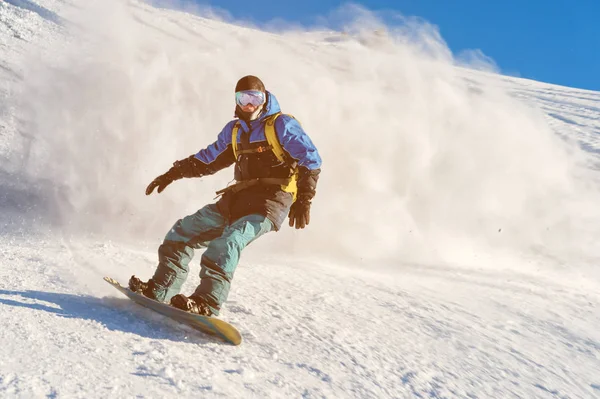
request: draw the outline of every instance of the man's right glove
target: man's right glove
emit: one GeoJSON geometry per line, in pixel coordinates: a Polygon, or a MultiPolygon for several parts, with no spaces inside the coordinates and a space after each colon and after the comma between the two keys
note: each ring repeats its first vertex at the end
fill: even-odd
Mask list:
{"type": "Polygon", "coordinates": [[[145,191],[146,195],[150,195],[156,187],[157,189],[157,193],[161,193],[166,187],[174,181],[183,177],[175,171],[172,167],[169,171],[155,178],[148,186],[145,191]]]}
{"type": "Polygon", "coordinates": [[[302,229],[308,225],[310,221],[310,209],[311,203],[310,199],[306,199],[298,198],[298,200],[292,204],[289,213],[289,226],[298,229],[302,229]]]}
{"type": "Polygon", "coordinates": [[[150,183],[146,189],[146,195],[150,195],[156,187],[158,188],[157,193],[161,193],[166,187],[174,181],[183,178],[200,177],[211,173],[211,172],[206,164],[196,158],[193,156],[174,162],[172,167],[165,173],[157,177],[150,183]]]}

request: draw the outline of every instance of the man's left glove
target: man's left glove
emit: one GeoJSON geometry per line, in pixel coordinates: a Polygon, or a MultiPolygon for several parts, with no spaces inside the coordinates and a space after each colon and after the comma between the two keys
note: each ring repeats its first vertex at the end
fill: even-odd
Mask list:
{"type": "Polygon", "coordinates": [[[308,225],[310,221],[310,213],[311,201],[308,199],[303,199],[299,198],[296,202],[293,203],[290,209],[289,216],[289,226],[298,229],[302,229],[308,225]]]}
{"type": "Polygon", "coordinates": [[[310,221],[310,213],[311,201],[314,197],[316,193],[316,188],[319,175],[321,170],[319,169],[310,170],[303,166],[298,167],[298,181],[297,185],[298,189],[298,193],[297,200],[292,205],[289,212],[289,226],[298,229],[302,229],[308,225],[310,221]]]}
{"type": "Polygon", "coordinates": [[[157,193],[161,193],[166,187],[174,181],[183,178],[200,177],[211,173],[207,165],[193,156],[174,162],[173,167],[170,168],[169,171],[155,178],[148,186],[146,190],[146,195],[150,195],[156,187],[158,188],[157,193]]]}

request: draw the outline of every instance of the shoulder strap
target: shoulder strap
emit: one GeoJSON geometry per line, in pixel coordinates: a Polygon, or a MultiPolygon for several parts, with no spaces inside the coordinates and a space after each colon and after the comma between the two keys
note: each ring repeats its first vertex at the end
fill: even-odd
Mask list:
{"type": "Polygon", "coordinates": [[[235,161],[236,160],[237,162],[238,154],[238,149],[237,136],[239,131],[240,125],[239,121],[237,122],[236,122],[232,130],[232,147],[235,161]]]}
{"type": "MultiPolygon", "coordinates": [[[[274,154],[281,163],[286,161],[285,153],[283,148],[277,136],[275,127],[275,123],[278,117],[283,114],[280,112],[269,117],[266,121],[265,130],[265,134],[267,141],[272,148],[274,154]]],[[[295,119],[292,115],[285,114],[287,115],[295,119]]]]}
{"type": "Polygon", "coordinates": [[[281,145],[277,136],[276,131],[274,126],[277,119],[282,113],[277,113],[267,118],[265,126],[265,134],[267,141],[272,148],[274,154],[280,162],[284,162],[285,158],[284,151],[281,145]]]}

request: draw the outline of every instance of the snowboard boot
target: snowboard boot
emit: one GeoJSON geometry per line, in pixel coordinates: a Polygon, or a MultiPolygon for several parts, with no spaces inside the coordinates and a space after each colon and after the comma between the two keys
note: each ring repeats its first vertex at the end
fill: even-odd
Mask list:
{"type": "Polygon", "coordinates": [[[151,278],[148,282],[144,282],[138,278],[134,274],[129,281],[129,286],[130,290],[136,293],[141,294],[153,300],[157,300],[153,290],[154,286],[154,282],[151,278]]]}
{"type": "Polygon", "coordinates": [[[173,307],[192,313],[204,316],[210,316],[213,314],[209,307],[202,298],[194,296],[187,297],[183,294],[179,294],[172,297],[170,303],[173,307]]]}

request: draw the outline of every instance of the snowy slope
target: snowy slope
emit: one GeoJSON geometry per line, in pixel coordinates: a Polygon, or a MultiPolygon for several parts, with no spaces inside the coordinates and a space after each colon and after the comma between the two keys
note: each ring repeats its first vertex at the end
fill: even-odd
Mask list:
{"type": "MultiPolygon", "coordinates": [[[[397,27],[383,27],[372,14],[353,8],[344,35],[327,30],[266,32],[133,2],[112,1],[9,0],[0,2],[0,320],[0,397],[17,398],[195,397],[600,398],[599,208],[600,94],[456,67],[452,56],[433,27],[410,20],[397,27]],[[324,167],[309,229],[297,232],[290,229],[266,236],[245,251],[222,317],[239,327],[245,342],[239,347],[227,346],[133,304],[101,280],[106,274],[125,282],[132,273],[147,278],[155,268],[156,248],[173,222],[211,200],[231,178],[230,170],[205,179],[176,182],[159,196],[144,197],[145,185],[175,161],[209,144],[232,114],[232,84],[246,73],[261,75],[287,111],[299,118],[323,154],[324,167]]],[[[196,260],[184,293],[195,288],[199,266],[196,260]]]]}

